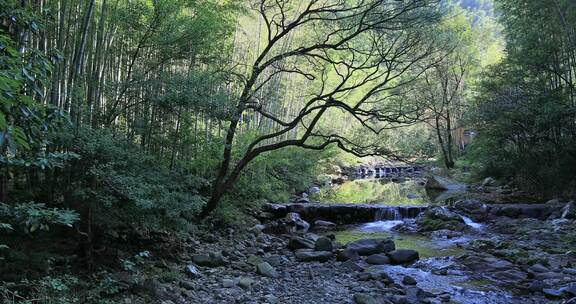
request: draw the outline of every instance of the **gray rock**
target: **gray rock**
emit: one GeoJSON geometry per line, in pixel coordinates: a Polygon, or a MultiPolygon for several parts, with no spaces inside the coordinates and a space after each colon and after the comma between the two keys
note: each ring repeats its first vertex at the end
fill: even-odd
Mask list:
{"type": "Polygon", "coordinates": [[[279,275],[275,268],[268,263],[266,262],[262,262],[256,266],[257,270],[258,273],[264,276],[268,277],[275,278],[279,277],[279,275]]]}
{"type": "Polygon", "coordinates": [[[265,300],[267,304],[279,304],[280,302],[280,300],[276,297],[272,295],[268,295],[264,297],[265,300]]]}
{"type": "Polygon", "coordinates": [[[390,264],[390,258],[384,254],[375,254],[368,256],[365,261],[367,262],[366,263],[374,265],[381,265],[390,264]]]}
{"type": "Polygon", "coordinates": [[[384,239],[364,239],[351,242],[347,244],[347,249],[356,252],[360,255],[365,256],[374,254],[379,253],[385,253],[395,250],[395,245],[392,239],[384,239]]]}
{"type": "Polygon", "coordinates": [[[359,293],[355,293],[357,294],[354,294],[353,299],[355,304],[380,304],[381,302],[376,299],[376,298],[368,294],[359,293]]]}
{"type": "Polygon", "coordinates": [[[238,281],[238,286],[239,286],[244,289],[249,289],[253,286],[252,285],[256,283],[256,281],[250,278],[245,277],[241,277],[238,281]]]}
{"type": "Polygon", "coordinates": [[[325,262],[329,260],[332,256],[332,252],[326,251],[314,251],[310,250],[302,249],[297,251],[296,251],[295,255],[297,260],[301,262],[310,262],[314,261],[321,262],[325,262]]]}
{"type": "Polygon", "coordinates": [[[549,272],[549,269],[546,267],[540,264],[535,264],[531,266],[527,269],[527,271],[533,273],[544,273],[549,272]]]}
{"type": "Polygon", "coordinates": [[[298,236],[294,236],[289,239],[287,247],[291,250],[306,249],[313,249],[315,246],[315,241],[311,239],[298,236]]]}
{"type": "Polygon", "coordinates": [[[417,251],[408,249],[399,249],[388,253],[388,255],[390,259],[392,264],[407,264],[415,261],[419,259],[419,254],[417,251]]]}
{"type": "Polygon", "coordinates": [[[276,267],[281,265],[283,262],[287,261],[286,257],[278,255],[274,255],[266,257],[265,258],[264,256],[263,261],[267,262],[272,266],[276,267]]]}
{"type": "Polygon", "coordinates": [[[454,202],[454,208],[463,212],[469,215],[480,217],[485,217],[488,212],[488,206],[484,203],[478,200],[474,199],[462,199],[454,202]]]}
{"type": "Polygon", "coordinates": [[[343,267],[350,270],[355,271],[362,271],[365,269],[357,263],[351,260],[348,260],[342,263],[342,267],[343,267]]]}
{"type": "Polygon", "coordinates": [[[535,280],[528,286],[529,291],[534,292],[542,292],[543,289],[547,288],[546,284],[541,280],[535,280]]]}
{"type": "Polygon", "coordinates": [[[287,214],[283,221],[286,226],[286,232],[291,233],[306,233],[311,225],[302,219],[298,213],[296,213],[292,212],[287,214]]]}
{"type": "Polygon", "coordinates": [[[544,288],[542,291],[547,297],[556,298],[561,298],[563,297],[563,293],[561,290],[557,289],[548,288],[544,288]]]}
{"type": "Polygon", "coordinates": [[[267,226],[260,224],[256,224],[258,225],[255,225],[251,228],[248,230],[252,233],[256,235],[257,235],[261,234],[266,227],[267,226]]]}
{"type": "Polygon", "coordinates": [[[414,304],[418,303],[422,303],[424,299],[434,297],[434,295],[421,289],[422,288],[414,287],[409,287],[405,289],[406,293],[406,297],[409,303],[414,303],[414,304]]]}
{"type": "Polygon", "coordinates": [[[192,259],[194,263],[200,266],[215,267],[220,266],[225,264],[224,258],[220,252],[210,252],[207,254],[196,254],[192,256],[192,259]]]}
{"type": "Polygon", "coordinates": [[[572,275],[576,275],[576,268],[564,268],[563,271],[563,273],[572,275]]]}
{"type": "Polygon", "coordinates": [[[493,273],[493,276],[498,279],[503,281],[514,282],[522,281],[526,279],[527,278],[527,274],[521,271],[511,269],[508,270],[500,271],[493,273]]]}
{"type": "Polygon", "coordinates": [[[254,266],[255,266],[263,262],[262,258],[259,257],[255,255],[250,255],[247,260],[246,262],[251,265],[254,266]]]}
{"type": "Polygon", "coordinates": [[[368,281],[373,279],[372,275],[371,273],[363,272],[362,273],[358,273],[356,276],[357,279],[361,281],[368,281]]]}
{"type": "Polygon", "coordinates": [[[195,289],[195,285],[191,282],[184,280],[183,280],[179,282],[179,286],[184,289],[189,290],[193,290],[195,289]]]}
{"type": "Polygon", "coordinates": [[[417,283],[415,279],[409,276],[404,276],[402,280],[402,282],[404,285],[408,285],[412,286],[417,285],[417,283]]]}
{"type": "Polygon", "coordinates": [[[185,274],[191,278],[197,278],[201,276],[201,274],[197,267],[194,265],[190,264],[185,267],[185,274]]]}
{"type": "Polygon", "coordinates": [[[429,208],[428,209],[419,215],[419,217],[424,217],[445,221],[453,221],[462,222],[463,224],[464,221],[462,217],[456,213],[449,210],[445,207],[441,206],[437,206],[429,208]]]}
{"type": "Polygon", "coordinates": [[[466,190],[467,186],[463,184],[453,181],[445,177],[437,176],[431,176],[433,177],[429,177],[425,185],[426,189],[445,190],[466,190]]]}
{"type": "Polygon", "coordinates": [[[318,220],[314,222],[314,227],[316,228],[320,228],[325,229],[332,228],[336,227],[336,224],[332,222],[320,220],[318,220]]]}
{"type": "Polygon", "coordinates": [[[576,296],[576,283],[569,283],[569,284],[561,288],[561,291],[565,294],[571,296],[569,297],[573,297],[576,296]]]}
{"type": "Polygon", "coordinates": [[[463,218],[456,213],[449,210],[445,207],[441,206],[435,206],[429,208],[425,211],[418,215],[416,222],[420,231],[426,231],[447,230],[462,231],[468,229],[468,227],[464,222],[463,218]]]}
{"type": "Polygon", "coordinates": [[[222,282],[222,286],[225,288],[231,288],[235,286],[235,284],[234,280],[228,279],[223,279],[222,282]]]}
{"type": "Polygon", "coordinates": [[[302,197],[297,200],[296,199],[296,203],[306,204],[310,203],[310,200],[308,198],[306,193],[303,193],[303,197],[302,197]]]}
{"type": "Polygon", "coordinates": [[[387,284],[390,284],[394,282],[393,280],[388,274],[387,266],[381,265],[377,265],[373,266],[370,266],[370,267],[366,269],[367,273],[370,273],[371,277],[376,280],[379,280],[387,284]]]}
{"type": "Polygon", "coordinates": [[[331,240],[329,238],[325,237],[321,237],[316,240],[314,248],[317,251],[332,251],[333,249],[333,244],[331,240]]]}
{"type": "Polygon", "coordinates": [[[506,270],[512,268],[513,264],[505,260],[489,257],[484,257],[473,255],[465,255],[460,258],[459,261],[470,269],[476,271],[489,271],[487,272],[493,271],[506,270]]]}
{"type": "Polygon", "coordinates": [[[321,190],[318,186],[314,186],[309,189],[310,194],[316,194],[321,192],[321,190]]]}
{"type": "Polygon", "coordinates": [[[337,256],[337,260],[340,261],[345,261],[352,260],[354,261],[360,259],[360,258],[359,254],[355,251],[348,249],[344,249],[344,250],[340,252],[337,256]]]}

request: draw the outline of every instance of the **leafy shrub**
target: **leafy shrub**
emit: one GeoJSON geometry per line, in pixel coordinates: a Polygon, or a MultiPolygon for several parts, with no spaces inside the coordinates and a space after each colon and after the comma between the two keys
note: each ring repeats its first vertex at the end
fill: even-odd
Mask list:
{"type": "Polygon", "coordinates": [[[206,180],[184,172],[170,171],[151,155],[144,152],[136,145],[125,139],[114,138],[112,134],[106,131],[81,129],[76,136],[58,139],[80,156],[80,159],[73,161],[62,182],[71,181],[62,195],[66,198],[68,205],[80,210],[91,208],[94,213],[94,223],[107,232],[113,234],[126,229],[143,232],[152,230],[171,229],[184,229],[204,202],[198,190],[206,185],[206,180]]]}

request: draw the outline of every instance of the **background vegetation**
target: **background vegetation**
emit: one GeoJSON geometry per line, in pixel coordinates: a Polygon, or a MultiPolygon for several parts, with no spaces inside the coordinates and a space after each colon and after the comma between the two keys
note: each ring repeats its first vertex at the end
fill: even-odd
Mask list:
{"type": "MultiPolygon", "coordinates": [[[[29,304],[32,298],[44,303],[70,303],[107,302],[123,288],[109,273],[119,269],[129,272],[132,280],[143,280],[140,268],[148,256],[144,245],[169,235],[185,239],[201,225],[198,215],[204,209],[216,228],[249,227],[249,212],[264,201],[288,201],[294,195],[306,190],[335,164],[343,165],[365,155],[410,159],[436,159],[441,166],[472,171],[477,178],[492,176],[548,196],[574,195],[576,159],[576,4],[569,0],[527,2],[518,0],[408,1],[371,7],[359,6],[349,11],[365,13],[365,20],[345,9],[334,22],[327,7],[308,23],[286,30],[278,16],[291,18],[307,10],[302,1],[280,1],[286,5],[277,7],[267,1],[165,0],[0,0],[0,283],[0,302],[29,304]],[[216,195],[215,211],[205,207],[216,195]],[[334,42],[330,47],[319,46],[318,41],[334,42]],[[382,21],[395,16],[383,31],[382,21]],[[337,152],[338,147],[353,154],[337,152]]],[[[328,1],[324,4],[353,5],[357,2],[328,1]]]]}

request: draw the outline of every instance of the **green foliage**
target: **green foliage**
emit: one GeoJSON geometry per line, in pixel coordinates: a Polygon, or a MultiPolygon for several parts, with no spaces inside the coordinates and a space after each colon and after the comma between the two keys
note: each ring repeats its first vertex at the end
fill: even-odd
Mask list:
{"type": "Polygon", "coordinates": [[[184,229],[188,223],[186,219],[191,219],[204,202],[198,191],[206,183],[204,179],[180,172],[171,172],[153,156],[144,152],[136,145],[124,139],[115,139],[109,132],[84,129],[71,138],[61,138],[60,140],[70,146],[81,158],[71,163],[70,172],[73,181],[66,190],[68,204],[82,210],[89,206],[93,209],[96,224],[108,233],[115,235],[122,229],[136,230],[143,233],[147,231],[168,228],[184,229]]]}
{"type": "Polygon", "coordinates": [[[487,75],[478,101],[477,116],[479,136],[471,148],[469,158],[477,160],[474,166],[481,176],[493,176],[499,178],[516,177],[516,183],[524,188],[550,195],[561,195],[564,190],[573,189],[576,179],[573,169],[576,165],[576,138],[572,131],[576,109],[568,100],[566,94],[559,90],[551,90],[541,83],[526,83],[522,73],[509,66],[501,65],[487,75]]]}
{"type": "Polygon", "coordinates": [[[35,303],[58,304],[66,304],[79,303],[79,298],[73,293],[71,289],[79,284],[79,280],[77,277],[68,275],[57,277],[47,276],[37,280],[24,280],[20,282],[12,283],[0,282],[0,302],[8,304],[30,304],[35,303]]]}
{"type": "MultiPolygon", "coordinates": [[[[20,151],[29,151],[35,146],[45,145],[46,130],[62,121],[63,115],[62,111],[42,105],[38,100],[44,96],[43,90],[48,84],[49,76],[52,71],[52,62],[44,53],[37,49],[21,47],[18,43],[21,35],[25,32],[29,32],[33,35],[38,33],[40,25],[37,20],[37,16],[28,9],[22,8],[16,0],[1,3],[0,19],[5,21],[0,27],[0,66],[2,71],[0,75],[0,153],[3,158],[8,152],[13,158],[20,151]]],[[[59,60],[56,56],[51,60],[59,60]]]]}
{"type": "Polygon", "coordinates": [[[271,152],[263,155],[253,161],[239,180],[234,188],[233,193],[234,199],[249,201],[261,198],[272,201],[283,202],[287,202],[291,194],[305,191],[314,183],[316,175],[320,172],[317,171],[319,161],[334,152],[329,150],[321,152],[307,150],[300,148],[287,148],[280,150],[271,152]]]}
{"type": "Polygon", "coordinates": [[[79,215],[75,211],[52,208],[48,208],[43,204],[31,202],[8,205],[4,203],[0,203],[0,220],[11,223],[9,224],[11,225],[3,227],[12,230],[16,227],[26,233],[33,233],[38,230],[41,231],[49,231],[51,225],[61,225],[71,227],[75,222],[79,220],[79,215]]]}
{"type": "Polygon", "coordinates": [[[576,165],[576,136],[575,132],[576,110],[574,101],[576,97],[575,83],[573,77],[576,67],[572,58],[575,52],[573,37],[576,7],[573,1],[539,1],[497,0],[497,6],[506,36],[506,47],[507,57],[504,62],[495,65],[485,72],[476,90],[475,104],[470,113],[479,135],[475,140],[467,157],[479,176],[493,176],[503,179],[514,178],[517,185],[526,190],[550,196],[573,195],[576,184],[576,175],[573,169],[576,165]]]}
{"type": "Polygon", "coordinates": [[[13,204],[0,203],[0,233],[8,245],[0,243],[0,260],[6,260],[0,269],[6,270],[10,271],[11,267],[20,263],[25,263],[27,268],[34,267],[40,269],[46,269],[51,263],[50,254],[44,254],[44,252],[32,252],[19,241],[32,238],[37,239],[45,236],[52,226],[63,226],[70,227],[79,220],[79,215],[75,211],[63,209],[51,208],[47,208],[44,204],[31,202],[25,203],[11,203],[13,204]],[[9,239],[7,236],[13,236],[9,239]]]}

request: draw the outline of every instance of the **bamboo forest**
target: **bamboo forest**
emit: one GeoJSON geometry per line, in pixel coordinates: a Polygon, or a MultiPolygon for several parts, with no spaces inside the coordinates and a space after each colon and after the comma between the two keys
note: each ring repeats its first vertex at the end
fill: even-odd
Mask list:
{"type": "Polygon", "coordinates": [[[576,304],[576,0],[0,0],[0,304],[341,304],[576,304]]]}

